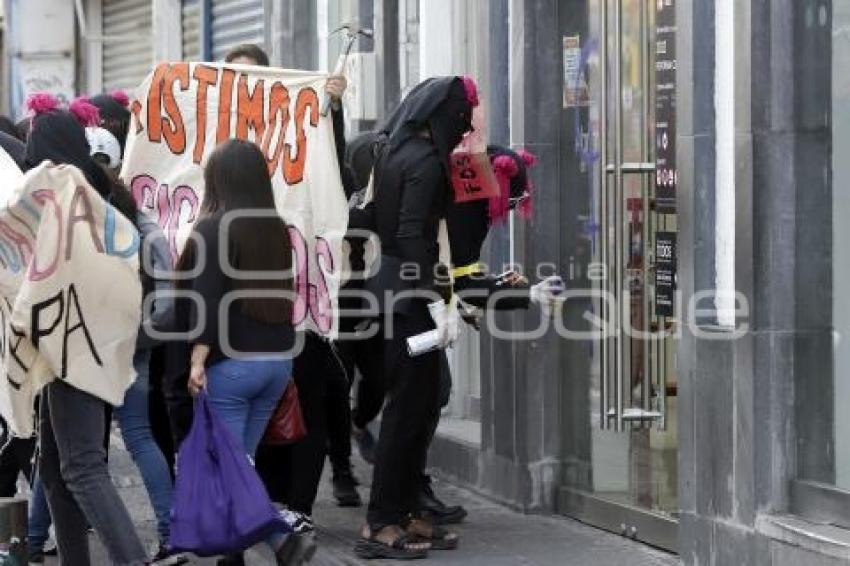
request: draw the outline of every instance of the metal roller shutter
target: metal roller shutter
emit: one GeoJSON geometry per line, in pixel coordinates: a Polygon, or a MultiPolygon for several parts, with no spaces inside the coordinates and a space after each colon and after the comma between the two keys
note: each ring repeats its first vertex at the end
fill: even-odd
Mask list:
{"type": "Polygon", "coordinates": [[[182,57],[184,61],[199,61],[201,57],[200,18],[200,4],[199,0],[183,0],[182,5],[181,19],[182,37],[182,57]]]}
{"type": "Polygon", "coordinates": [[[105,91],[135,88],[150,71],[153,63],[152,30],[152,4],[150,0],[103,0],[103,35],[107,38],[103,50],[103,86],[105,91]]]}
{"type": "Polygon", "coordinates": [[[265,49],[265,17],[263,7],[263,0],[211,0],[211,28],[212,60],[221,61],[233,46],[244,43],[254,43],[265,49]]]}

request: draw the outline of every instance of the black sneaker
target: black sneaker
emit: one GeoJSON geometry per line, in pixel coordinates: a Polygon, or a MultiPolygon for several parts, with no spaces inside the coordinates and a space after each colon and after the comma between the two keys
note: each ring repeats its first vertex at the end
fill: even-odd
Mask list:
{"type": "Polygon", "coordinates": [[[362,429],[352,426],[352,435],[357,445],[359,453],[364,460],[370,464],[374,464],[375,456],[375,450],[376,442],[374,437],[368,427],[362,429]]]}
{"type": "Polygon", "coordinates": [[[169,544],[161,542],[156,553],[152,559],[151,564],[159,566],[175,566],[188,563],[189,559],[186,554],[175,551],[169,544]]]}
{"type": "Polygon", "coordinates": [[[28,552],[28,564],[45,564],[45,555],[42,549],[30,549],[28,552]]]}
{"type": "Polygon", "coordinates": [[[343,507],[359,507],[363,504],[361,498],[356,488],[358,484],[350,469],[333,474],[332,480],[334,497],[337,501],[338,506],[343,507]]]}
{"type": "Polygon", "coordinates": [[[431,485],[430,480],[423,481],[423,489],[420,495],[420,506],[423,512],[427,513],[435,525],[457,524],[462,522],[467,515],[467,511],[460,505],[450,506],[442,502],[436,495],[431,485]]]}
{"type": "Polygon", "coordinates": [[[244,557],[242,553],[238,553],[234,554],[231,554],[218,559],[216,562],[216,566],[245,566],[244,557]]]}
{"type": "Polygon", "coordinates": [[[311,516],[299,512],[283,509],[280,514],[285,523],[289,526],[293,533],[299,534],[312,533],[315,529],[311,516]]]}

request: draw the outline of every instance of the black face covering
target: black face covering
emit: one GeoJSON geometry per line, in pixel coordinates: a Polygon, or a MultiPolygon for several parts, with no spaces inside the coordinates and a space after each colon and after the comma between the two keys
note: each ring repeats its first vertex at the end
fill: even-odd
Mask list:
{"type": "Polygon", "coordinates": [[[461,80],[454,80],[450,88],[448,96],[429,117],[428,122],[431,135],[442,161],[448,166],[448,156],[460,142],[465,134],[471,130],[472,107],[468,101],[461,80]]]}
{"type": "Polygon", "coordinates": [[[356,182],[358,190],[367,186],[374,162],[375,158],[374,153],[374,145],[378,137],[377,132],[366,132],[359,135],[346,144],[344,161],[356,182]]]}
{"type": "Polygon", "coordinates": [[[448,155],[457,146],[464,134],[471,129],[472,106],[467,99],[462,80],[458,77],[439,77],[425,80],[414,88],[399,105],[379,130],[388,136],[390,151],[394,151],[410,138],[423,130],[428,131],[437,148],[441,160],[448,171],[448,155]]]}
{"type": "Polygon", "coordinates": [[[32,129],[27,142],[25,160],[27,168],[36,167],[46,160],[50,160],[55,164],[70,164],[81,170],[91,185],[105,198],[111,193],[111,183],[103,170],[90,157],[90,147],[83,128],[73,115],[63,109],[38,115],[32,120],[32,129]]]}

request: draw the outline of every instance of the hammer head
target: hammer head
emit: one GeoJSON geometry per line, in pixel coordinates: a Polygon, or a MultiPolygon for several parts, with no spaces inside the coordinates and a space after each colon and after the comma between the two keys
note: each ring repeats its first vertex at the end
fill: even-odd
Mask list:
{"type": "Polygon", "coordinates": [[[359,35],[366,37],[373,37],[373,29],[360,27],[356,22],[346,22],[331,32],[333,34],[343,32],[349,37],[353,38],[359,35]]]}

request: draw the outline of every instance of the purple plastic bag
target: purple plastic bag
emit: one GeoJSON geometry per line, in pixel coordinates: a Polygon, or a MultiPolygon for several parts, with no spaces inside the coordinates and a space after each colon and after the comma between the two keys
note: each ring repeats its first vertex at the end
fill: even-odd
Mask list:
{"type": "Polygon", "coordinates": [[[213,556],[241,551],[265,539],[274,532],[287,532],[289,528],[279,515],[242,446],[231,434],[210,407],[205,392],[201,391],[194,401],[194,415],[191,430],[181,446],[177,459],[177,472],[171,521],[170,544],[175,550],[194,553],[199,556],[213,556]]]}

